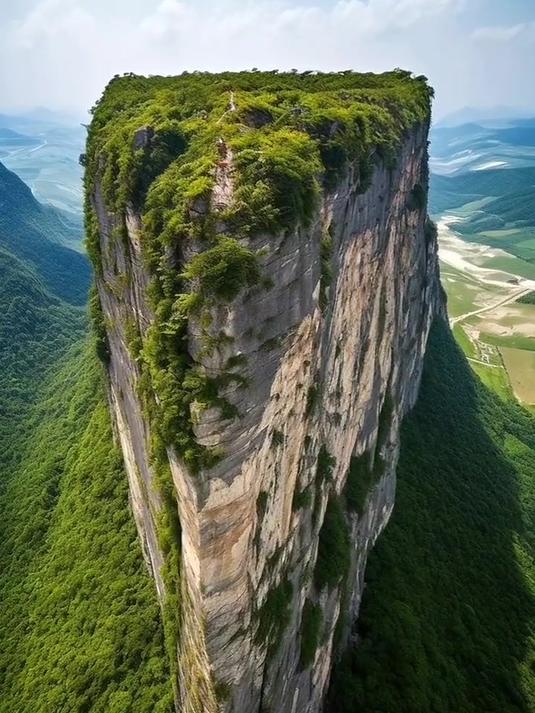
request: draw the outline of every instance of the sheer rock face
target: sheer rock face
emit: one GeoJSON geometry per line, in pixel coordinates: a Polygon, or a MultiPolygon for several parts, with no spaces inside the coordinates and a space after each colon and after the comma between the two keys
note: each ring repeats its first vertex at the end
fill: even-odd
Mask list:
{"type": "MultiPolygon", "coordinates": [[[[333,642],[336,623],[339,648],[347,639],[359,611],[367,554],[393,511],[400,420],[416,400],[429,326],[441,306],[436,239],[426,226],[425,201],[416,200],[414,186],[427,186],[427,125],[408,134],[392,170],[377,160],[370,188],[362,194],[352,171],[334,191],[324,193],[313,224],[286,235],[260,235],[249,241],[250,248],[261,251],[262,270],[271,285],[247,290],[229,304],[212,307],[211,333],[231,336],[209,357],[202,348],[199,324],[189,320],[189,353],[212,377],[228,369],[229,356],[244,355],[237,370],[246,379],[240,386],[233,382],[222,394],[238,408],[239,417],[224,421],[218,408],[193,415],[198,442],[223,449],[224,456],[215,468],[193,475],[170,448],[169,455],[182,529],[183,624],[178,649],[180,688],[178,708],[187,712],[222,711],[246,713],[263,710],[297,713],[321,711],[335,653],[333,642]],[[319,590],[314,573],[320,534],[328,499],[340,494],[351,542],[350,573],[336,585],[319,590]],[[375,465],[375,476],[360,514],[347,509],[343,495],[351,458],[366,453],[375,465]],[[323,615],[312,664],[302,664],[302,610],[306,599],[319,604],[323,615]],[[282,611],[272,608],[273,622],[287,610],[288,620],[270,647],[257,632],[279,584],[290,582],[282,611]],[[331,477],[318,476],[318,454],[330,455],[331,477]],[[321,243],[329,234],[333,248],[321,257],[321,243]],[[333,275],[330,287],[324,286],[327,262],[333,275]]],[[[135,322],[144,336],[152,318],[146,295],[149,277],[143,265],[140,248],[140,218],[132,209],[127,213],[128,241],[113,240],[113,227],[125,217],[107,214],[97,185],[92,198],[100,223],[102,273],[97,280],[111,347],[110,378],[111,402],[130,480],[132,505],[147,559],[162,599],[165,595],[161,555],[156,534],[160,500],[149,458],[150,426],[137,395],[138,367],[127,347],[128,326],[135,322]]],[[[232,188],[232,176],[223,171],[219,203],[232,188]]]]}

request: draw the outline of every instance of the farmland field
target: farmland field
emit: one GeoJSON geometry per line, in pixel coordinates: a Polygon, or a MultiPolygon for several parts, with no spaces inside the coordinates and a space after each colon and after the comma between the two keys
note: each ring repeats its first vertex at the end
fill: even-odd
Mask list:
{"type": "Polygon", "coordinates": [[[521,401],[529,405],[535,405],[535,379],[532,378],[535,371],[535,351],[530,351],[508,347],[499,348],[506,368],[510,376],[511,384],[516,397],[521,401]]]}

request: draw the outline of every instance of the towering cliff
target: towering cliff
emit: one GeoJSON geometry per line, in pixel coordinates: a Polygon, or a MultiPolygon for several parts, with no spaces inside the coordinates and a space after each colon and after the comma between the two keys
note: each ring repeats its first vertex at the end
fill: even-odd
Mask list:
{"type": "Polygon", "coordinates": [[[133,76],[113,79],[95,110],[88,142],[86,181],[88,246],[95,264],[100,308],[94,310],[101,355],[108,365],[111,406],[127,469],[133,513],[162,606],[168,649],[174,672],[177,708],[186,712],[320,711],[336,651],[348,640],[359,609],[367,554],[392,512],[401,418],[415,402],[429,326],[441,306],[435,233],[426,216],[428,127],[430,91],[424,79],[398,71],[384,75],[247,73],[147,79],[133,76]]]}

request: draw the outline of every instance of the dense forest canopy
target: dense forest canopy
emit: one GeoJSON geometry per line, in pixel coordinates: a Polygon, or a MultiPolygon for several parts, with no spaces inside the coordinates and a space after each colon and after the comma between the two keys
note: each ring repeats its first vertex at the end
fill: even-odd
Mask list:
{"type": "Polygon", "coordinates": [[[51,713],[55,711],[107,713],[169,712],[171,691],[154,584],[144,563],[128,502],[128,486],[120,455],[113,441],[103,373],[87,335],[86,296],[90,270],[86,257],[56,242],[63,234],[54,230],[60,215],[41,207],[21,180],[0,166],[0,602],[0,712],[4,713],[51,713]]]}
{"type": "Polygon", "coordinates": [[[119,451],[113,441],[102,370],[95,357],[93,345],[82,342],[71,349],[40,389],[36,404],[24,422],[24,437],[8,445],[3,454],[0,500],[0,597],[3,603],[0,612],[0,712],[5,713],[50,713],[57,710],[99,713],[169,713],[171,709],[171,688],[154,585],[143,560],[128,502],[128,486],[119,451]]]}
{"type": "Polygon", "coordinates": [[[403,426],[395,513],[369,559],[365,596],[357,627],[358,645],[346,653],[334,673],[330,699],[332,713],[413,713],[419,711],[478,713],[509,713],[535,710],[535,419],[517,403],[504,401],[480,384],[445,324],[438,322],[432,330],[418,404],[403,426]]]}
{"type": "MultiPolygon", "coordinates": [[[[144,563],[128,503],[128,486],[119,451],[113,439],[102,371],[87,340],[84,307],[90,271],[84,258],[53,239],[62,220],[37,204],[30,192],[0,165],[0,472],[0,712],[171,713],[172,691],[155,588],[144,563]]],[[[328,704],[332,713],[413,713],[419,711],[478,713],[521,713],[535,710],[535,421],[523,408],[488,391],[472,372],[444,323],[437,321],[432,332],[419,402],[403,426],[396,512],[370,559],[363,605],[354,633],[358,645],[343,653],[334,671],[328,704]]],[[[177,77],[116,77],[94,109],[86,162],[88,248],[99,270],[99,235],[91,194],[99,180],[107,208],[118,213],[133,204],[144,218],[144,250],[156,278],[152,287],[158,318],[146,353],[152,352],[155,369],[181,371],[183,354],[170,351],[169,342],[180,340],[183,316],[207,299],[231,300],[241,286],[261,280],[253,254],[237,241],[191,219],[191,202],[205,200],[213,186],[215,166],[231,152],[237,166],[236,200],[224,216],[239,240],[260,229],[287,230],[310,219],[320,187],[331,188],[352,162],[365,188],[375,159],[391,161],[405,129],[429,119],[430,90],[424,78],[398,71],[381,75],[257,72],[220,74],[194,73],[177,77]],[[160,268],[163,253],[182,239],[208,239],[210,247],[173,279],[160,268]],[[184,280],[197,278],[200,293],[174,302],[184,280]],[[168,330],[163,338],[158,331],[158,319],[168,330]]],[[[318,644],[321,610],[306,602],[301,660],[309,663],[318,644]]],[[[530,195],[511,201],[507,184],[492,207],[504,220],[514,209],[517,219],[530,195]]],[[[444,179],[448,205],[465,199],[467,189],[462,180],[444,179]]],[[[476,180],[497,186],[503,176],[487,173],[476,180]]],[[[169,400],[182,395],[180,382],[169,382],[169,400]]],[[[207,383],[194,385],[208,399],[207,383]]],[[[321,555],[336,565],[325,546],[321,555]]],[[[179,420],[190,406],[185,397],[179,420]]],[[[184,453],[192,446],[185,433],[184,453]]]]}

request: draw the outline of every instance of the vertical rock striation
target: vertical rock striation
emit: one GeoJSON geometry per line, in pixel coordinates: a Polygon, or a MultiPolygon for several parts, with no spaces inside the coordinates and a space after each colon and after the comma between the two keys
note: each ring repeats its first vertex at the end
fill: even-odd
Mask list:
{"type": "MultiPolygon", "coordinates": [[[[185,241],[171,211],[159,213],[157,232],[175,235],[155,257],[152,207],[166,191],[185,193],[180,174],[173,178],[173,166],[186,165],[182,146],[147,181],[149,193],[139,199],[132,187],[122,202],[110,199],[110,171],[114,147],[101,139],[110,120],[101,121],[98,107],[90,136],[87,187],[89,244],[97,267],[97,284],[103,316],[99,331],[108,351],[110,400],[130,482],[132,509],[166,618],[179,618],[178,627],[168,624],[170,656],[177,661],[177,708],[189,713],[277,711],[295,713],[321,711],[334,658],[347,641],[359,611],[367,554],[393,511],[400,422],[416,400],[429,326],[441,307],[436,237],[426,215],[428,106],[429,94],[425,82],[394,73],[377,88],[371,76],[348,81],[349,103],[386,105],[401,126],[394,148],[386,153],[368,123],[357,127],[369,136],[356,155],[348,151],[342,169],[327,181],[327,151],[348,128],[326,110],[320,135],[299,118],[302,106],[291,109],[300,129],[320,152],[322,163],[310,214],[274,229],[258,226],[244,232],[231,209],[243,196],[244,161],[260,161],[243,152],[242,137],[261,135],[282,120],[261,90],[287,92],[286,80],[315,93],[314,78],[236,74],[222,82],[221,95],[233,89],[226,109],[211,102],[205,111],[219,112],[209,145],[214,147],[209,184],[197,195],[188,194],[181,212],[193,227],[185,241]],[[188,448],[166,439],[155,413],[166,404],[164,376],[180,369],[183,388],[189,388],[188,448]],[[400,118],[403,100],[383,98],[399,81],[424,92],[424,111],[416,117],[400,118]],[[240,268],[241,289],[216,291],[218,272],[206,258],[216,241],[218,266],[230,250],[243,245],[239,265],[221,269],[227,287],[240,268]],[[159,321],[161,332],[179,343],[183,359],[171,368],[158,357],[152,330],[159,321]],[[152,283],[176,278],[164,318],[152,283]],[[211,283],[204,285],[198,266],[205,267],[211,283]],[[179,314],[182,328],[177,337],[172,325],[179,314]],[[227,122],[234,127],[227,135],[221,125],[227,122]],[[255,105],[247,94],[255,90],[255,105]]],[[[149,176],[154,164],[144,161],[165,129],[145,125],[119,102],[110,101],[112,120],[130,122],[120,137],[134,156],[128,170],[135,176],[149,176]]],[[[128,77],[106,90],[113,100],[119,83],[147,99],[149,80],[128,77]]],[[[165,98],[167,108],[184,99],[186,79],[176,80],[179,93],[165,98]]],[[[117,181],[122,169],[117,163],[111,181],[117,181]]],[[[186,130],[183,146],[194,144],[186,130]]],[[[194,121],[207,121],[197,108],[194,121]]]]}

